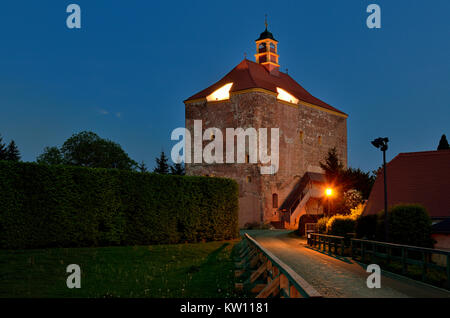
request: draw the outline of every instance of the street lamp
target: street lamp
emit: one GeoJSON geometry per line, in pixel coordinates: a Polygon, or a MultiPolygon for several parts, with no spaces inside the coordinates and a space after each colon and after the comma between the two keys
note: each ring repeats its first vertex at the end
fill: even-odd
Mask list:
{"type": "Polygon", "coordinates": [[[327,198],[328,204],[328,208],[327,213],[329,217],[330,215],[330,203],[331,197],[333,194],[333,189],[331,188],[326,188],[325,193],[325,194],[327,198]]]}
{"type": "Polygon", "coordinates": [[[371,142],[373,146],[380,149],[383,153],[383,166],[384,188],[384,200],[385,222],[385,237],[386,243],[389,239],[388,220],[389,220],[388,211],[387,194],[387,190],[386,163],[386,151],[388,148],[388,144],[389,140],[387,137],[383,138],[379,137],[380,138],[377,138],[371,142]]]}

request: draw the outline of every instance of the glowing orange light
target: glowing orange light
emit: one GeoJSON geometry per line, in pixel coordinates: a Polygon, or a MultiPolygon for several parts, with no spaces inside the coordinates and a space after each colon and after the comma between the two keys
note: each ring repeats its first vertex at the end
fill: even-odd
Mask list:
{"type": "Polygon", "coordinates": [[[217,101],[229,99],[230,95],[229,92],[233,84],[234,83],[229,83],[214,91],[213,93],[206,97],[207,99],[207,101],[217,101]]]}
{"type": "Polygon", "coordinates": [[[277,88],[277,93],[278,91],[277,99],[278,99],[295,104],[298,104],[299,100],[292,95],[290,94],[286,91],[278,87],[277,88]]]}
{"type": "Polygon", "coordinates": [[[331,188],[327,188],[325,191],[325,193],[327,196],[331,196],[333,194],[333,190],[331,188]]]}

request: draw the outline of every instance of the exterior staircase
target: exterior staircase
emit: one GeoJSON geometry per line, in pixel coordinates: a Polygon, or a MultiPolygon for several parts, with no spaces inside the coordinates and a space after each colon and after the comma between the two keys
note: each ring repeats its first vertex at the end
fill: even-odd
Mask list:
{"type": "Polygon", "coordinates": [[[323,196],[323,192],[318,189],[316,185],[325,183],[325,175],[320,173],[306,172],[296,185],[294,187],[290,193],[286,198],[278,210],[281,215],[281,221],[277,222],[272,222],[275,228],[293,228],[298,225],[296,222],[300,215],[304,214],[306,205],[311,198],[319,198],[323,196]]]}

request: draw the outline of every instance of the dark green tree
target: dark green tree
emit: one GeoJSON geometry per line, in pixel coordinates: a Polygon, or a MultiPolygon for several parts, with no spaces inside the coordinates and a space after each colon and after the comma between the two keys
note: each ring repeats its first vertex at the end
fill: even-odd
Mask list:
{"type": "Polygon", "coordinates": [[[184,166],[180,163],[175,163],[174,165],[170,166],[170,170],[172,175],[185,175],[185,170],[184,166]]]}
{"type": "Polygon", "coordinates": [[[127,153],[123,150],[119,144],[109,140],[101,138],[95,133],[88,131],[84,131],[73,135],[68,139],[66,140],[61,149],[64,164],[97,168],[114,168],[126,170],[130,170],[138,164],[129,157],[127,153]]]}
{"type": "Polygon", "coordinates": [[[3,139],[1,135],[0,136],[0,160],[6,160],[7,158],[7,152],[6,145],[3,143],[3,139]]]}
{"type": "Polygon", "coordinates": [[[146,165],[144,161],[143,161],[137,166],[139,167],[137,167],[139,171],[143,173],[148,172],[147,166],[146,165]]]}
{"type": "Polygon", "coordinates": [[[450,149],[450,146],[448,142],[445,134],[444,133],[441,137],[437,150],[445,150],[450,149]]]}
{"type": "Polygon", "coordinates": [[[55,165],[59,165],[64,163],[63,157],[60,150],[56,147],[45,147],[44,152],[38,156],[36,160],[38,164],[55,165]]]}
{"type": "Polygon", "coordinates": [[[156,158],[156,168],[155,166],[154,171],[155,173],[164,174],[168,174],[169,172],[168,158],[166,156],[164,152],[163,150],[159,158],[156,158]]]}
{"type": "Polygon", "coordinates": [[[328,152],[327,156],[324,163],[320,162],[320,167],[324,170],[327,181],[330,185],[342,186],[341,180],[344,170],[342,162],[339,159],[337,153],[336,148],[331,148],[328,152]]]}
{"type": "Polygon", "coordinates": [[[6,160],[12,161],[16,161],[16,162],[20,161],[21,158],[19,150],[14,140],[11,140],[6,149],[6,160]]]}
{"type": "Polygon", "coordinates": [[[375,180],[375,176],[369,172],[365,172],[360,169],[350,168],[344,171],[343,179],[344,179],[346,184],[350,185],[350,187],[359,191],[362,195],[363,199],[368,199],[373,185],[375,180]]]}

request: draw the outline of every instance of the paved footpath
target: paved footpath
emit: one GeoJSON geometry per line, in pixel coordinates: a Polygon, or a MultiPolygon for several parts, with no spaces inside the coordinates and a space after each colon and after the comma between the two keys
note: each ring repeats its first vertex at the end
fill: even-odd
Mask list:
{"type": "Polygon", "coordinates": [[[245,231],[262,245],[288,265],[325,297],[378,298],[388,297],[393,298],[420,297],[442,298],[443,297],[450,298],[450,292],[406,278],[395,275],[389,277],[383,274],[381,278],[381,288],[369,289],[366,284],[366,280],[369,274],[357,263],[348,258],[345,261],[329,256],[306,247],[306,240],[292,235],[291,231],[281,230],[249,230],[245,231]]]}

